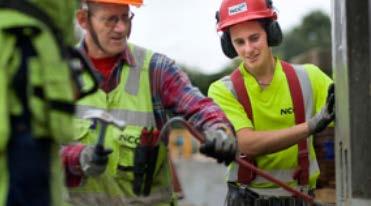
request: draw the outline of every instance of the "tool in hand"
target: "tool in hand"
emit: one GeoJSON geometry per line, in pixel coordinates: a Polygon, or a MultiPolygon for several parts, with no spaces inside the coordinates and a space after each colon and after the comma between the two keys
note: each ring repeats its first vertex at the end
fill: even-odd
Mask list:
{"type": "Polygon", "coordinates": [[[108,125],[112,125],[122,130],[124,129],[126,125],[125,121],[117,119],[112,115],[104,110],[100,110],[96,109],[97,110],[91,110],[84,115],[83,118],[85,119],[89,119],[95,122],[96,122],[97,125],[99,129],[98,141],[95,147],[95,154],[92,161],[95,163],[100,164],[105,164],[107,161],[107,157],[106,159],[107,152],[111,152],[104,148],[104,142],[106,129],[108,125]]]}
{"type": "MultiPolygon", "coordinates": [[[[259,175],[275,184],[281,187],[292,194],[294,196],[302,199],[311,205],[316,206],[322,206],[323,204],[319,202],[309,195],[295,189],[291,187],[287,184],[278,179],[277,179],[264,171],[258,168],[254,165],[236,156],[235,161],[243,166],[248,168],[255,172],[258,176],[259,175]]],[[[180,123],[186,127],[194,137],[200,141],[201,143],[205,143],[205,138],[203,134],[199,132],[188,123],[187,121],[180,117],[175,117],[171,119],[163,126],[163,128],[160,134],[160,139],[164,139],[165,137],[165,142],[168,135],[168,133],[171,128],[171,124],[175,123],[180,123]]]]}

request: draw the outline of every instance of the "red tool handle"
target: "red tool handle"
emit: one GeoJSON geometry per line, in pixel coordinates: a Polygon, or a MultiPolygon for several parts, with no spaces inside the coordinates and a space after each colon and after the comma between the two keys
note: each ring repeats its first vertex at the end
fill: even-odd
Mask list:
{"type": "Polygon", "coordinates": [[[314,198],[310,196],[291,187],[285,183],[280,180],[275,178],[262,170],[256,167],[252,164],[248,162],[236,157],[236,162],[237,162],[243,166],[248,168],[254,171],[257,175],[261,176],[266,179],[281,187],[294,195],[294,196],[299,197],[306,201],[313,204],[314,198]]]}

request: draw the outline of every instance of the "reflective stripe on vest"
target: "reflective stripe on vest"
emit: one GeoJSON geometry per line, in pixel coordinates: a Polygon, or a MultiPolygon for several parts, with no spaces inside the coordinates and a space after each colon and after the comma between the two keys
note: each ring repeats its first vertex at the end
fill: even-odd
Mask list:
{"type": "MultiPolygon", "coordinates": [[[[114,118],[125,120],[126,123],[130,125],[136,125],[143,126],[154,125],[154,117],[152,113],[136,111],[132,111],[123,109],[113,109],[109,110],[106,110],[106,112],[111,114],[114,118]]],[[[90,106],[80,105],[77,106],[76,116],[80,118],[84,118],[90,111],[95,110],[102,110],[102,109],[90,106]]]]}
{"type": "Polygon", "coordinates": [[[143,196],[137,197],[133,197],[117,196],[113,197],[109,195],[98,193],[87,194],[83,193],[74,193],[69,196],[71,196],[69,202],[73,205],[101,206],[122,206],[126,205],[131,206],[131,205],[152,206],[161,203],[166,203],[164,202],[170,203],[172,196],[171,190],[167,187],[163,188],[160,188],[149,196],[145,197],[143,196]]]}
{"type": "MultiPolygon", "coordinates": [[[[295,123],[297,125],[305,122],[305,115],[304,100],[299,79],[298,78],[295,70],[288,62],[281,61],[281,64],[285,73],[287,79],[293,105],[294,109],[295,123]]],[[[308,142],[307,137],[298,142],[298,150],[299,148],[298,159],[299,166],[296,170],[294,174],[294,179],[297,180],[298,184],[302,186],[308,185],[309,177],[309,157],[308,142]]]]}
{"type": "Polygon", "coordinates": [[[150,89],[149,84],[148,66],[152,53],[147,52],[146,50],[140,47],[130,45],[131,50],[136,62],[136,64],[132,67],[125,65],[122,69],[121,79],[119,84],[114,90],[107,94],[101,90],[100,90],[95,94],[78,102],[78,105],[76,109],[76,117],[83,118],[91,110],[99,109],[100,110],[104,110],[117,118],[122,119],[128,124],[145,127],[155,127],[155,121],[153,113],[150,89]],[[114,95],[126,96],[122,90],[122,86],[124,91],[128,93],[130,97],[124,99],[116,98],[114,97],[113,92],[118,93],[114,95]],[[96,97],[99,96],[105,100],[112,97],[112,101],[102,102],[98,101],[94,102],[100,97],[96,97]],[[144,82],[147,81],[148,85],[141,85],[141,82],[144,82]],[[143,79],[141,81],[141,75],[143,75],[143,79]],[[142,93],[138,91],[142,88],[142,93]],[[147,99],[142,99],[145,95],[147,99]]]}
{"type": "MultiPolygon", "coordinates": [[[[303,95],[304,100],[305,117],[307,121],[312,115],[313,113],[313,99],[311,83],[309,77],[307,73],[302,65],[292,65],[296,73],[300,83],[301,87],[301,91],[303,95]]],[[[296,181],[292,178],[294,171],[295,173],[296,168],[285,170],[273,170],[265,171],[274,177],[288,183],[296,184],[296,181]]],[[[239,165],[235,163],[232,163],[229,168],[228,181],[236,182],[238,178],[238,173],[239,165]]],[[[221,80],[229,91],[233,94],[237,100],[237,95],[230,77],[229,75],[221,80]]],[[[310,159],[309,172],[310,176],[315,175],[319,172],[319,168],[316,159],[310,159]]],[[[260,177],[256,177],[251,183],[251,185],[260,184],[270,183],[270,182],[260,177]]],[[[307,139],[308,149],[309,151],[312,140],[312,137],[307,139]]],[[[297,158],[297,154],[292,156],[297,158]]]]}
{"type": "MultiPolygon", "coordinates": [[[[101,109],[111,114],[115,117],[123,120],[127,123],[127,127],[122,131],[110,126],[107,126],[105,144],[113,149],[106,172],[103,175],[107,178],[103,181],[99,178],[91,178],[81,187],[71,191],[71,197],[84,195],[88,196],[96,194],[108,195],[114,203],[116,201],[121,201],[119,205],[125,205],[127,199],[135,196],[132,190],[133,175],[133,171],[122,171],[117,168],[133,168],[134,160],[134,153],[135,149],[138,145],[141,132],[144,127],[151,128],[156,128],[156,124],[153,111],[152,98],[150,80],[150,70],[149,66],[153,53],[143,48],[129,44],[129,47],[135,59],[135,66],[130,66],[126,64],[121,69],[119,84],[110,92],[106,93],[100,89],[94,94],[79,101],[76,115],[77,117],[75,125],[77,134],[75,135],[82,142],[88,144],[96,144],[96,131],[91,130],[92,122],[82,119],[89,110],[101,109]]],[[[160,144],[160,151],[158,155],[155,172],[152,191],[157,191],[157,188],[169,187],[171,175],[167,163],[166,147],[160,144]]],[[[110,202],[110,199],[103,198],[104,201],[102,205],[109,205],[106,201],[110,202]]]]}
{"type": "Polygon", "coordinates": [[[125,86],[125,91],[132,95],[137,95],[139,90],[140,75],[140,71],[143,67],[146,53],[146,50],[141,48],[139,48],[133,50],[133,54],[136,60],[139,60],[129,72],[129,76],[127,80],[127,82],[125,86]]]}
{"type": "MultiPolygon", "coordinates": [[[[105,110],[116,118],[125,120],[126,123],[130,125],[134,125],[151,127],[155,127],[155,121],[154,116],[152,111],[135,111],[128,109],[110,109],[98,108],[95,104],[94,106],[84,105],[78,105],[76,109],[76,117],[83,118],[91,110],[99,109],[99,110],[103,109],[105,110]]],[[[140,80],[141,71],[145,66],[146,54],[146,50],[140,47],[136,47],[131,50],[136,61],[136,63],[133,67],[129,67],[129,74],[124,88],[126,92],[134,96],[138,95],[140,80]]]]}

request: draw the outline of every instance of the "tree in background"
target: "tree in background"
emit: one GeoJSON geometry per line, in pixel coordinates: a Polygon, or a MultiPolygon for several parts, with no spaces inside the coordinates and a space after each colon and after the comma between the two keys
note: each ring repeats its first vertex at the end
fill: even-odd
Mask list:
{"type": "MultiPolygon", "coordinates": [[[[322,50],[331,51],[331,22],[328,15],[319,10],[316,10],[311,12],[303,18],[302,23],[291,30],[284,33],[284,39],[281,45],[273,49],[274,54],[283,59],[290,61],[292,58],[316,48],[322,50]]],[[[197,72],[201,70],[183,65],[182,66],[194,85],[200,88],[201,92],[206,95],[210,84],[224,76],[229,74],[238,66],[239,60],[233,59],[230,64],[223,68],[221,72],[209,75],[197,72]]],[[[207,58],[205,61],[209,61],[207,58]]]]}
{"type": "Polygon", "coordinates": [[[210,84],[215,81],[223,77],[224,76],[229,75],[238,65],[239,61],[236,59],[233,60],[231,60],[231,63],[225,67],[219,72],[214,74],[204,74],[198,71],[201,69],[188,67],[184,65],[181,65],[182,67],[188,75],[193,85],[197,86],[201,91],[204,95],[207,95],[208,89],[210,84]]]}
{"type": "Polygon", "coordinates": [[[284,38],[282,43],[280,46],[273,49],[274,53],[284,59],[289,60],[294,57],[307,51],[314,48],[331,49],[331,22],[329,16],[321,11],[315,10],[310,13],[303,18],[301,25],[294,28],[288,32],[284,34],[284,38]]]}

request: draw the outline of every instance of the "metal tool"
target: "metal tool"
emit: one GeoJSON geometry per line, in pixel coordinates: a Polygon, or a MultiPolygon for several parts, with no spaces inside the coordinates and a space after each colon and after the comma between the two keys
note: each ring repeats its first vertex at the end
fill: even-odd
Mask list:
{"type": "MultiPolygon", "coordinates": [[[[244,167],[246,167],[252,170],[258,175],[259,175],[277,185],[281,187],[292,194],[294,196],[303,200],[310,205],[317,206],[323,206],[324,204],[320,202],[319,202],[312,197],[304,193],[293,188],[287,184],[278,179],[277,179],[264,171],[258,168],[254,165],[238,157],[236,157],[235,161],[242,165],[244,167]]],[[[160,134],[160,139],[167,141],[168,134],[170,130],[173,123],[180,123],[186,127],[192,135],[202,143],[206,142],[205,141],[205,138],[203,134],[199,132],[191,125],[185,120],[183,118],[179,117],[174,117],[169,120],[163,127],[160,134]]]]}
{"type": "Polygon", "coordinates": [[[95,122],[97,125],[99,129],[98,141],[95,147],[95,155],[92,161],[99,164],[103,164],[107,161],[105,156],[107,152],[107,151],[104,147],[104,142],[106,129],[108,125],[112,125],[122,130],[124,129],[126,125],[125,121],[117,119],[114,116],[107,112],[103,110],[95,109],[97,110],[90,110],[84,114],[82,118],[85,119],[89,119],[95,122]]]}

